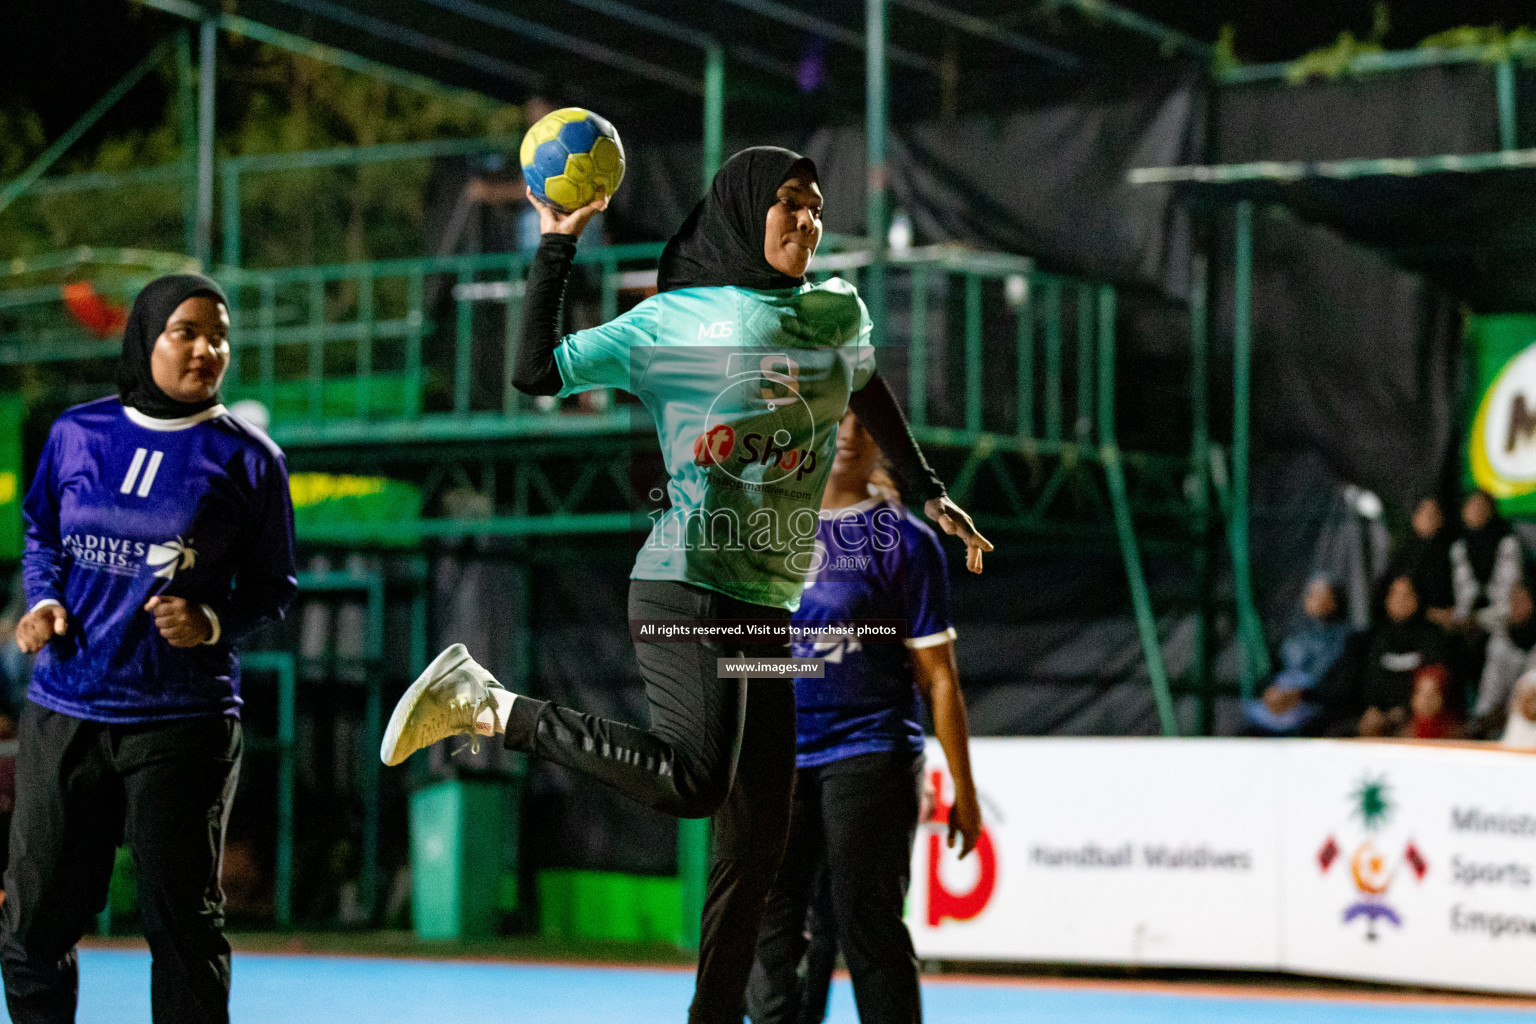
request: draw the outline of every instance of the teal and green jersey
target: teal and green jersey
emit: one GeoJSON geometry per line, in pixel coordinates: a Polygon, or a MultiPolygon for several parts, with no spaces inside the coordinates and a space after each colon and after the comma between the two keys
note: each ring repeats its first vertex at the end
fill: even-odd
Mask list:
{"type": "Polygon", "coordinates": [[[653,515],[654,525],[631,574],[634,579],[675,580],[709,588],[751,603],[796,610],[813,555],[820,500],[835,451],[835,434],[851,393],[868,382],[875,369],[868,312],[851,283],[835,278],[789,290],[763,291],[731,287],[690,288],[657,294],[605,325],[566,336],[554,351],[566,395],[596,388],[621,388],[637,396],[654,419],[668,475],[670,507],[653,515]]]}

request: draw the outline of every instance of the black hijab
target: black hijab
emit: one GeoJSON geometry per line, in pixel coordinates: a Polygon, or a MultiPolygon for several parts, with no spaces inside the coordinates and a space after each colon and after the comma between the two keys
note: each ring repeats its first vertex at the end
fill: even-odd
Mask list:
{"type": "Polygon", "coordinates": [[[1455,538],[1450,526],[1443,526],[1436,534],[1425,539],[1412,532],[1404,543],[1396,570],[1411,575],[1427,607],[1444,608],[1454,604],[1454,588],[1452,580],[1450,551],[1455,538]]]}
{"type": "Polygon", "coordinates": [[[174,400],[155,383],[151,370],[151,354],[170,317],[181,303],[194,296],[205,295],[227,305],[227,299],[219,285],[210,278],[199,274],[165,275],[150,282],[137,296],[126,324],[118,373],[118,393],[124,405],[156,419],[174,419],[194,414],[217,404],[219,397],[215,395],[202,402],[191,403],[174,400]]]}
{"type": "Polygon", "coordinates": [[[1478,582],[1484,584],[1490,582],[1497,561],[1498,549],[1504,538],[1512,533],[1511,525],[1499,513],[1493,498],[1481,491],[1491,510],[1490,519],[1481,527],[1475,530],[1464,527],[1463,531],[1469,563],[1478,582]]]}
{"type": "Polygon", "coordinates": [[[665,247],[658,267],[658,290],[663,292],[682,288],[712,286],[733,286],[763,290],[795,288],[804,283],[804,278],[787,276],[774,269],[764,256],[767,211],[777,202],[778,189],[797,167],[816,177],[815,163],[797,153],[779,147],[761,146],[744,149],[730,158],[715,175],[708,194],[693,209],[665,247]]]}

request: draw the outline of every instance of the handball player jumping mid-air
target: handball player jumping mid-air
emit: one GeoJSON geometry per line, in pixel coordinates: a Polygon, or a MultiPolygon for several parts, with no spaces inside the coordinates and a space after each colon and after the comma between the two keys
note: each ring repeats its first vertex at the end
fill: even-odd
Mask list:
{"type": "Polygon", "coordinates": [[[767,620],[788,625],[812,565],[817,515],[843,413],[852,408],[934,522],[966,543],[968,568],[979,573],[989,543],[976,532],[968,515],[951,502],[918,448],[890,390],[875,370],[868,313],[852,285],[838,278],[811,284],[804,274],[821,237],[821,195],[813,162],[783,148],[754,146],[731,157],[665,249],[658,270],[658,293],[608,324],[560,338],[563,301],[578,236],[607,197],[567,215],[540,204],[542,239],[529,272],[515,385],[528,394],[565,396],[596,388],[623,388],[640,398],[655,422],[667,471],[670,508],[659,516],[632,569],[628,611],[650,710],[650,729],[608,721],[503,689],[458,643],[444,651],[402,697],[386,730],[380,756],[390,765],[447,736],[504,734],[504,744],[576,770],[648,806],[681,817],[713,816],[713,838],[691,1023],[740,1022],[766,894],[775,879],[788,831],[796,749],[795,696],[790,680],[719,678],[716,659],[786,657],[788,639],[657,642],[636,634],[641,623],[767,620]]]}

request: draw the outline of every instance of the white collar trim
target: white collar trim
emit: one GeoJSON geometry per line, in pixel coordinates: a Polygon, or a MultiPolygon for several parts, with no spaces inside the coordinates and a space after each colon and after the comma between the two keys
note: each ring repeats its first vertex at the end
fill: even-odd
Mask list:
{"type": "Polygon", "coordinates": [[[222,403],[218,403],[193,415],[178,418],[164,419],[151,417],[132,407],[124,406],[124,413],[131,422],[146,429],[163,432],[183,430],[224,414],[228,411],[222,403]]]}
{"type": "Polygon", "coordinates": [[[853,515],[871,510],[884,500],[878,497],[871,497],[852,505],[833,509],[818,510],[819,518],[827,520],[853,515]]]}

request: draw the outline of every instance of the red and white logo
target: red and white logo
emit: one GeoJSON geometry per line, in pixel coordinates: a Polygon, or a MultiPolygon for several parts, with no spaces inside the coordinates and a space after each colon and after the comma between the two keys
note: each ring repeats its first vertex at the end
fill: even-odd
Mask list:
{"type": "Polygon", "coordinates": [[[945,842],[953,797],[945,794],[949,782],[946,773],[936,769],[929,776],[935,797],[934,813],[926,824],[927,868],[927,925],[937,928],[943,920],[966,921],[974,919],[983,913],[996,889],[998,870],[997,852],[989,830],[983,826],[972,858],[959,861],[957,852],[946,847],[945,842]],[[957,875],[968,863],[974,863],[974,877],[964,884],[952,877],[946,880],[946,874],[957,875]]]}
{"type": "Polygon", "coordinates": [[[721,465],[730,455],[735,446],[735,432],[728,424],[718,424],[702,433],[696,439],[693,446],[693,459],[697,466],[721,465]]]}

